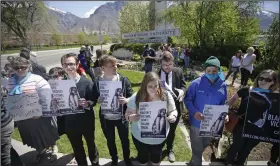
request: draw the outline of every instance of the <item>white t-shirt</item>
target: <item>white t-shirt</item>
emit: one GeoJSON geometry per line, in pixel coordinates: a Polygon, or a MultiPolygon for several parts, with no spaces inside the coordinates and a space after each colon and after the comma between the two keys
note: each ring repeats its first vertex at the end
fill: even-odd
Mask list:
{"type": "Polygon", "coordinates": [[[257,55],[253,54],[250,56],[247,55],[249,54],[245,54],[242,59],[243,63],[242,61],[241,68],[247,69],[252,75],[253,68],[253,64],[252,64],[248,66],[245,65],[247,65],[251,62],[250,61],[256,58],[256,56],[257,55]],[[247,67],[244,67],[245,66],[247,67]]]}
{"type": "Polygon", "coordinates": [[[233,56],[232,59],[233,60],[232,63],[232,67],[240,67],[241,65],[241,59],[235,56],[233,56]]]}

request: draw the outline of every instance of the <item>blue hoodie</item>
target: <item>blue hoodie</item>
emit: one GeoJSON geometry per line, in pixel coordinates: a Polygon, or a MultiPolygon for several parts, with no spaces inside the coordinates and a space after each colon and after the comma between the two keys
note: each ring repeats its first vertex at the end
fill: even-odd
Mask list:
{"type": "Polygon", "coordinates": [[[218,76],[218,80],[212,85],[208,79],[205,75],[202,75],[202,76],[198,78],[191,82],[184,100],[185,105],[189,112],[189,117],[191,125],[195,127],[200,128],[200,122],[202,121],[199,121],[194,118],[194,114],[198,111],[202,113],[203,113],[204,105],[208,104],[209,105],[224,105],[227,99],[227,90],[226,85],[218,76]]]}

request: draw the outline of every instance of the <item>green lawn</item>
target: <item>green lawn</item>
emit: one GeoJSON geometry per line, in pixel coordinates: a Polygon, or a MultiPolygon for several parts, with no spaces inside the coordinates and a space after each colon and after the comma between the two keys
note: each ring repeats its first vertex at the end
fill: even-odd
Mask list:
{"type": "MultiPolygon", "coordinates": [[[[81,46],[76,45],[74,46],[56,46],[46,47],[42,47],[39,49],[36,48],[38,47],[32,47],[32,51],[37,51],[52,50],[60,49],[73,48],[78,48],[81,46]]],[[[18,49],[9,49],[5,51],[6,52],[1,51],[1,54],[8,54],[19,53],[21,48],[16,48],[18,49]]]]}
{"type": "MultiPolygon", "coordinates": [[[[176,131],[176,135],[175,139],[174,148],[175,156],[177,161],[189,161],[191,157],[191,153],[189,148],[185,141],[185,138],[178,126],[176,131]]],[[[94,107],[95,113],[95,127],[95,136],[96,134],[95,140],[97,147],[99,151],[100,158],[111,158],[108,150],[105,138],[101,129],[98,111],[99,105],[98,105],[94,107]]],[[[142,73],[134,71],[120,70],[119,72],[124,75],[128,77],[131,82],[132,83],[134,92],[135,92],[139,89],[139,85],[142,81],[142,80],[144,73],[142,73]]],[[[64,153],[72,153],[72,148],[67,137],[64,134],[57,143],[59,150],[59,152],[64,153]]],[[[119,155],[119,158],[122,159],[122,152],[121,143],[116,130],[116,143],[119,155]]],[[[131,157],[136,157],[137,153],[130,134],[129,139],[130,137],[130,143],[131,157]]],[[[12,135],[13,138],[17,140],[21,141],[18,130],[16,128],[12,135]]],[[[85,149],[86,147],[86,143],[84,143],[85,149]]],[[[164,160],[167,160],[167,157],[165,157],[164,160]]],[[[86,152],[87,154],[87,149],[86,152]]]]}

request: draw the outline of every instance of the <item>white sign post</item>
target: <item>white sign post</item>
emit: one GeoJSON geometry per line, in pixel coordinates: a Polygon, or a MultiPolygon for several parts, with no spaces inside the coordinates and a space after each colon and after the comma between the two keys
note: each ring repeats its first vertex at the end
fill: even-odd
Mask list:
{"type": "Polygon", "coordinates": [[[165,101],[156,101],[152,102],[139,102],[140,119],[138,123],[141,133],[141,138],[166,138],[167,132],[167,128],[169,124],[167,121],[166,117],[167,113],[167,102],[165,101]]]}
{"type": "Polygon", "coordinates": [[[100,97],[102,98],[101,107],[101,113],[104,114],[121,114],[120,109],[121,105],[118,100],[118,96],[119,97],[123,95],[122,86],[122,82],[120,81],[99,81],[99,87],[100,97]]]}
{"type": "Polygon", "coordinates": [[[203,112],[204,120],[201,121],[199,136],[204,137],[216,137],[220,138],[222,135],[224,127],[224,120],[227,114],[228,110],[228,105],[205,105],[204,108],[203,112]]]}
{"type": "Polygon", "coordinates": [[[175,28],[173,29],[166,29],[150,31],[138,32],[130,33],[126,33],[122,35],[122,39],[127,39],[144,38],[148,38],[163,37],[176,36],[180,36],[181,34],[180,30],[179,28],[175,28]]]}

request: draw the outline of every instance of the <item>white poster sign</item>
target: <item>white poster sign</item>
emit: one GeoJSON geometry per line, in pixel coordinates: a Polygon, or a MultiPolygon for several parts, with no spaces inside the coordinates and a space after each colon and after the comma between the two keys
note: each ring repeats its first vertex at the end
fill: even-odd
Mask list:
{"type": "Polygon", "coordinates": [[[78,104],[80,97],[74,80],[50,80],[48,81],[51,87],[53,92],[50,107],[50,111],[47,113],[45,113],[45,116],[59,116],[69,114],[84,113],[84,109],[78,104]]]}
{"type": "Polygon", "coordinates": [[[227,114],[228,110],[228,105],[205,105],[203,112],[204,120],[201,121],[199,136],[204,137],[221,137],[223,132],[224,126],[224,120],[227,114]]]}
{"type": "Polygon", "coordinates": [[[121,81],[99,81],[99,86],[100,96],[102,100],[101,105],[101,110],[102,114],[121,114],[121,105],[118,100],[118,97],[123,96],[122,83],[121,81]]]}
{"type": "Polygon", "coordinates": [[[167,121],[167,102],[165,101],[156,101],[152,102],[139,102],[140,119],[138,124],[141,131],[141,138],[166,138],[167,132],[167,125],[170,125],[167,121]]]}
{"type": "Polygon", "coordinates": [[[129,40],[128,43],[167,43],[168,39],[167,41],[167,38],[157,38],[153,39],[139,39],[129,40]]]}
{"type": "Polygon", "coordinates": [[[6,106],[7,110],[11,115],[15,121],[17,121],[29,119],[35,116],[42,116],[42,107],[39,103],[39,97],[37,93],[25,93],[18,95],[8,96],[6,102],[8,103],[4,106],[6,106]]]}
{"type": "Polygon", "coordinates": [[[142,38],[146,38],[161,37],[176,36],[180,36],[181,34],[180,29],[178,28],[174,28],[172,29],[166,29],[150,31],[138,32],[130,33],[126,33],[122,35],[122,39],[127,39],[142,38]]]}

